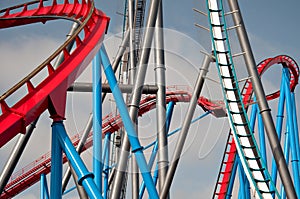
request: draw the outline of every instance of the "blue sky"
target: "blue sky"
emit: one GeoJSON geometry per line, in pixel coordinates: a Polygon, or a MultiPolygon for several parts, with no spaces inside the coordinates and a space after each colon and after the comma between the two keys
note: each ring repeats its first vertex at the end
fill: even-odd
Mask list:
{"type": "MultiPolygon", "coordinates": [[[[175,0],[165,0],[164,5],[164,22],[166,30],[166,43],[167,85],[177,84],[193,86],[198,68],[201,64],[202,56],[199,50],[204,49],[210,52],[210,42],[209,33],[195,27],[194,22],[207,26],[207,18],[194,12],[192,8],[205,10],[205,0],[193,0],[181,1],[175,0]]],[[[227,120],[210,117],[192,127],[189,135],[178,171],[175,176],[175,181],[172,186],[171,197],[176,198],[182,198],[188,195],[190,199],[211,197],[228,129],[227,120]]],[[[298,10],[300,6],[300,2],[296,0],[252,1],[241,0],[239,2],[246,27],[257,63],[263,59],[281,54],[288,54],[300,63],[300,34],[298,10]]],[[[71,24],[63,21],[53,21],[45,25],[37,24],[8,29],[0,30],[0,55],[2,72],[0,74],[0,93],[4,92],[26,75],[45,59],[63,42],[71,24]]],[[[68,94],[67,120],[65,124],[70,134],[78,133],[83,129],[91,108],[90,103],[91,95],[87,94],[68,94]]],[[[24,156],[18,166],[20,168],[29,163],[50,149],[50,128],[51,122],[46,111],[42,116],[34,135],[27,148],[24,156]]],[[[105,43],[112,58],[121,40],[113,36],[122,30],[123,17],[115,12],[123,12],[124,2],[120,0],[112,1],[96,0],[97,7],[106,13],[111,19],[109,30],[105,43]]],[[[149,120],[155,124],[155,111],[141,118],[141,128],[146,132],[141,141],[145,143],[152,139],[148,122],[149,120]]],[[[218,85],[208,80],[203,92],[205,96],[216,99],[223,99],[218,85]]],[[[179,127],[185,115],[186,104],[178,104],[174,113],[177,117],[172,124],[171,129],[179,127]]],[[[278,74],[279,69],[264,77],[264,86],[267,91],[276,89],[278,80],[270,77],[274,74],[278,74]]],[[[38,198],[38,185],[16,197],[17,198],[38,198]]],[[[0,149],[0,158],[5,160],[16,138],[6,146],[0,149]]],[[[25,1],[21,0],[1,0],[0,9],[10,5],[14,5],[25,1]]],[[[113,98],[105,104],[104,115],[114,109],[113,98]]],[[[80,78],[81,81],[90,81],[91,71],[89,68],[80,78]]],[[[211,66],[209,77],[218,81],[214,64],[211,66]]],[[[149,68],[146,83],[154,83],[153,72],[149,68]]],[[[170,152],[174,147],[176,138],[170,138],[170,152]]],[[[83,159],[88,162],[92,152],[88,152],[83,159]]],[[[195,116],[202,114],[202,110],[199,107],[196,111],[195,116]]],[[[243,67],[239,67],[240,72],[241,76],[245,74],[243,67]]],[[[232,46],[237,46],[237,39],[232,40],[232,46]]],[[[74,198],[72,194],[64,198],[74,198]]],[[[0,164],[0,169],[3,165],[3,160],[0,164]]],[[[297,94],[297,102],[300,99],[297,94]]],[[[297,87],[296,93],[300,92],[297,87]]]]}

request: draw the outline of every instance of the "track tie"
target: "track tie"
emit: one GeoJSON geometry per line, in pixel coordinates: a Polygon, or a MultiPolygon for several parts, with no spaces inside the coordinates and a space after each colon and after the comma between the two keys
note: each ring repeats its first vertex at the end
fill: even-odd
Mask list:
{"type": "Polygon", "coordinates": [[[225,25],[223,24],[211,24],[212,27],[223,27],[225,25]]]}
{"type": "Polygon", "coordinates": [[[242,111],[238,112],[232,111],[228,111],[232,114],[242,114],[243,112],[242,111]]]}
{"type": "Polygon", "coordinates": [[[245,159],[248,160],[257,160],[255,161],[260,160],[260,157],[249,157],[245,156],[245,159]]]}
{"type": "MultiPolygon", "coordinates": [[[[237,91],[237,88],[224,88],[225,91],[237,91]]],[[[232,78],[232,80],[233,80],[233,79],[232,78]]]]}
{"type": "Polygon", "coordinates": [[[237,123],[233,122],[234,126],[247,126],[247,123],[237,123]]]}
{"type": "Polygon", "coordinates": [[[223,10],[219,9],[215,10],[213,9],[209,9],[209,12],[221,12],[223,10]]]}
{"type": "Polygon", "coordinates": [[[252,168],[248,168],[252,171],[260,171],[262,172],[266,169],[264,168],[260,168],[256,169],[252,168]]]}
{"type": "Polygon", "coordinates": [[[216,49],[216,53],[219,54],[228,54],[230,52],[228,51],[217,51],[216,49]]]}
{"type": "MultiPolygon", "coordinates": [[[[261,183],[259,182],[264,183],[269,183],[270,181],[270,179],[262,180],[255,179],[254,178],[255,182],[261,183]]],[[[260,189],[260,191],[261,191],[261,190],[260,189]]],[[[269,193],[269,192],[268,191],[268,193],[269,193]]]]}
{"type": "Polygon", "coordinates": [[[242,146],[242,148],[247,149],[255,149],[257,147],[254,145],[252,146],[242,146]]]}
{"type": "Polygon", "coordinates": [[[216,41],[226,41],[226,38],[218,38],[214,37],[213,39],[216,41]]]}
{"type": "Polygon", "coordinates": [[[234,77],[232,76],[227,76],[221,75],[221,78],[224,79],[230,79],[234,80],[234,77]]]}
{"type": "Polygon", "coordinates": [[[236,136],[244,138],[242,137],[248,137],[248,138],[252,136],[251,134],[241,135],[239,134],[236,136]]]}

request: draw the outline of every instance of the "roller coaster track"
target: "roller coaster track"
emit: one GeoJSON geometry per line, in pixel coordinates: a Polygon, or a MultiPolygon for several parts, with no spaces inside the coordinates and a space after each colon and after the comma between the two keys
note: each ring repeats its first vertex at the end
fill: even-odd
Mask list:
{"type": "MultiPolygon", "coordinates": [[[[50,172],[51,164],[51,152],[48,152],[37,159],[12,175],[9,182],[6,186],[0,198],[9,198],[14,196],[23,191],[34,184],[40,180],[40,174],[47,174],[50,172]]],[[[111,114],[109,114],[103,118],[102,130],[103,136],[108,133],[112,133],[119,130],[123,125],[120,115],[114,116],[111,114]]],[[[186,90],[178,90],[168,91],[166,94],[166,102],[190,102],[191,94],[186,90]]],[[[145,113],[155,108],[156,104],[156,95],[147,95],[141,100],[139,112],[139,116],[141,116],[145,113]]],[[[198,101],[198,105],[214,112],[214,110],[223,109],[223,107],[218,105],[211,102],[207,99],[201,96],[198,101]]],[[[92,145],[92,131],[89,135],[82,152],[91,147],[92,145]]],[[[71,138],[72,142],[75,147],[77,146],[80,140],[80,135],[77,134],[71,138]]],[[[63,160],[64,164],[67,160],[64,156],[63,160]]],[[[178,87],[174,86],[172,88],[178,89],[178,87]]]]}
{"type": "Polygon", "coordinates": [[[88,65],[100,48],[109,19],[105,14],[95,8],[93,0],[82,0],[82,2],[75,0],[71,3],[67,0],[60,3],[55,0],[49,5],[43,5],[49,3],[40,0],[0,10],[0,28],[6,28],[40,22],[45,23],[50,20],[61,19],[66,19],[77,22],[78,26],[74,34],[47,59],[26,77],[0,97],[1,112],[0,119],[0,148],[19,133],[25,133],[26,126],[36,119],[43,112],[48,109],[53,119],[60,119],[64,118],[66,101],[66,90],[76,79],[88,65]],[[27,89],[27,93],[19,100],[15,104],[9,105],[9,98],[13,98],[15,93],[23,88],[27,89]],[[45,71],[49,74],[39,83],[34,85],[32,79],[41,73],[41,71],[45,71]],[[57,68],[53,68],[53,64],[60,54],[64,54],[64,60],[57,68]],[[67,48],[73,41],[76,45],[75,49],[69,52],[67,48]]]}
{"type": "Polygon", "coordinates": [[[221,83],[229,121],[237,151],[239,155],[245,173],[252,189],[257,197],[262,198],[273,198],[269,186],[270,177],[266,174],[267,170],[260,156],[258,147],[251,129],[239,89],[238,82],[235,72],[232,56],[228,39],[227,29],[222,2],[222,0],[207,0],[208,16],[210,25],[210,29],[214,53],[221,83]]]}
{"type": "MultiPolygon", "coordinates": [[[[235,143],[233,140],[232,132],[230,132],[223,156],[222,162],[214,192],[213,198],[217,198],[222,199],[226,198],[228,195],[228,189],[229,183],[232,177],[232,171],[237,152],[235,143]]],[[[288,67],[290,74],[290,90],[293,92],[295,88],[298,83],[299,73],[299,68],[295,61],[291,57],[284,55],[280,55],[273,58],[266,59],[258,64],[257,69],[260,76],[272,66],[277,65],[275,64],[280,64],[284,67],[288,67]]],[[[252,82],[248,79],[245,83],[242,91],[243,101],[245,107],[247,110],[248,105],[252,103],[251,98],[253,93],[252,82]]],[[[272,100],[278,98],[280,94],[279,90],[275,92],[266,96],[267,100],[272,100]]]]}

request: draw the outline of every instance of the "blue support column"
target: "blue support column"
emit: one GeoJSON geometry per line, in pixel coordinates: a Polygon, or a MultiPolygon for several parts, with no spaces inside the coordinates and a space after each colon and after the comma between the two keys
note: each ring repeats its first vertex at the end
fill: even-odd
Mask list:
{"type": "Polygon", "coordinates": [[[145,157],[143,153],[143,147],[141,146],[136,134],[134,126],[128,112],[127,107],[125,103],[121,92],[117,84],[117,81],[113,71],[108,57],[104,46],[102,46],[100,51],[101,55],[102,64],[104,68],[104,71],[111,89],[123,122],[124,126],[126,130],[129,141],[131,145],[132,151],[135,155],[136,159],[138,165],[144,181],[145,181],[146,187],[148,191],[150,198],[159,198],[159,196],[152,179],[151,174],[148,168],[145,157]]]}
{"type": "MultiPolygon", "coordinates": [[[[263,120],[262,119],[261,114],[258,114],[258,129],[260,149],[262,158],[264,160],[266,167],[267,165],[267,160],[266,149],[265,136],[263,120]]],[[[255,106],[257,106],[256,104],[255,106]]],[[[266,170],[265,172],[267,172],[266,170]]]]}
{"type": "MultiPolygon", "coordinates": [[[[283,121],[284,115],[284,108],[285,96],[284,87],[285,81],[283,76],[282,75],[280,90],[281,91],[280,93],[278,105],[278,109],[276,123],[276,129],[279,141],[281,140],[282,130],[283,121]]],[[[274,158],[272,158],[272,169],[271,178],[274,183],[275,186],[277,182],[277,172],[278,174],[277,166],[275,162],[274,158]]],[[[271,187],[271,190],[274,191],[275,189],[275,187],[271,187]]],[[[273,198],[275,195],[276,194],[273,194],[273,198]]]]}
{"type": "MultiPolygon", "coordinates": [[[[290,140],[288,125],[286,128],[285,138],[284,147],[284,155],[287,166],[289,166],[289,159],[290,147],[290,143],[289,138],[290,140]]],[[[286,199],[286,195],[283,185],[281,185],[281,197],[282,199],[286,199]]]]}
{"type": "Polygon", "coordinates": [[[56,122],[55,121],[52,125],[52,136],[51,155],[51,175],[50,192],[50,196],[51,198],[60,199],[62,198],[62,158],[62,149],[58,140],[59,131],[56,124],[58,123],[56,122]]]}
{"type": "Polygon", "coordinates": [[[238,161],[239,173],[239,182],[240,180],[239,186],[240,184],[239,188],[239,192],[238,193],[239,199],[246,199],[245,192],[245,176],[244,172],[243,167],[240,160],[238,156],[237,157],[238,161]]]}
{"type": "Polygon", "coordinates": [[[287,118],[287,122],[289,131],[290,141],[292,159],[291,159],[293,171],[294,183],[295,189],[298,197],[300,197],[300,187],[299,168],[298,163],[299,159],[298,152],[298,147],[296,141],[296,136],[298,136],[299,135],[295,135],[293,120],[293,109],[291,95],[289,84],[289,73],[288,68],[283,68],[283,75],[285,79],[285,88],[284,90],[286,98],[287,118]]]}
{"type": "Polygon", "coordinates": [[[103,190],[104,188],[103,194],[103,198],[106,199],[108,198],[108,186],[109,172],[109,168],[110,144],[111,134],[109,133],[108,132],[105,136],[104,149],[104,153],[102,159],[104,163],[104,167],[103,171],[104,175],[104,183],[103,190]]]}
{"type": "MultiPolygon", "coordinates": [[[[172,116],[175,104],[176,103],[172,101],[170,102],[169,103],[166,112],[166,132],[170,131],[169,130],[172,116]]],[[[155,144],[152,150],[151,156],[150,156],[148,164],[148,168],[151,170],[152,167],[157,153],[158,148],[158,144],[157,139],[155,143],[155,144]]],[[[144,181],[143,181],[140,187],[139,196],[139,198],[142,198],[145,190],[145,185],[144,181]]],[[[158,170],[156,168],[155,172],[157,172],[156,176],[157,174],[158,176],[158,170]]],[[[155,175],[155,173],[153,174],[155,175]]]]}
{"type": "Polygon", "coordinates": [[[95,183],[99,189],[100,192],[102,192],[102,164],[101,160],[102,150],[102,100],[101,92],[102,93],[101,71],[100,54],[100,52],[98,52],[95,57],[92,63],[92,68],[93,96],[93,172],[95,177],[94,178],[95,183]]]}
{"type": "MultiPolygon", "coordinates": [[[[56,140],[59,146],[60,143],[61,148],[64,152],[69,161],[74,169],[78,177],[78,184],[83,186],[88,195],[91,199],[101,199],[103,198],[93,179],[94,177],[93,173],[89,172],[80,157],[73,145],[69,137],[67,136],[66,131],[62,122],[63,121],[55,121],[57,122],[53,122],[52,129],[54,129],[56,136],[56,140]]],[[[55,184],[58,188],[60,186],[56,184],[55,184]]],[[[61,185],[60,187],[60,195],[61,193],[61,185]]],[[[51,195],[51,198],[56,198],[51,195]]],[[[61,178],[60,181],[61,183],[61,178]]],[[[51,183],[52,185],[52,180],[51,183]]]]}
{"type": "MultiPolygon", "coordinates": [[[[298,157],[300,157],[300,153],[299,138],[298,120],[297,119],[297,109],[295,99],[295,93],[293,92],[292,91],[291,96],[292,104],[293,116],[294,132],[295,130],[296,141],[298,152],[298,157]]],[[[298,166],[300,171],[300,161],[298,161],[298,166]]]]}
{"type": "Polygon", "coordinates": [[[41,174],[40,179],[40,199],[49,199],[49,195],[47,182],[45,174],[41,174]]]}
{"type": "Polygon", "coordinates": [[[226,199],[230,199],[232,196],[233,187],[235,179],[237,169],[238,163],[238,158],[236,157],[234,161],[234,164],[232,170],[232,174],[230,175],[232,175],[229,182],[228,189],[226,197],[226,199]]]}

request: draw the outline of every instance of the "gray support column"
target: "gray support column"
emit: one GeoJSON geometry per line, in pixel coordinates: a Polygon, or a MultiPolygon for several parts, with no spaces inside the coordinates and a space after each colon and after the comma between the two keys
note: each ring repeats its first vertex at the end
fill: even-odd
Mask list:
{"type": "Polygon", "coordinates": [[[156,112],[157,120],[157,127],[158,149],[158,162],[157,160],[158,168],[158,174],[159,178],[158,179],[160,193],[163,187],[168,168],[168,140],[166,130],[166,97],[165,99],[166,94],[165,65],[164,45],[163,14],[163,5],[162,1],[161,1],[157,15],[155,33],[155,79],[157,87],[158,87],[156,112]]]}
{"type": "Polygon", "coordinates": [[[11,153],[9,158],[6,163],[1,174],[0,179],[0,195],[1,195],[4,189],[18,162],[24,150],[33,131],[36,126],[36,124],[38,120],[38,118],[28,126],[25,134],[21,134],[14,148],[11,153]]]}
{"type": "Polygon", "coordinates": [[[212,61],[212,56],[205,55],[204,60],[197,79],[191,99],[185,117],[179,137],[177,141],[171,164],[170,163],[169,169],[167,173],[164,185],[161,193],[160,196],[161,199],[166,199],[168,195],[174,175],[183,149],[184,145],[188,132],[191,122],[197,103],[199,97],[201,92],[208,69],[209,66],[212,61]]]}
{"type": "MultiPolygon", "coordinates": [[[[129,0],[128,3],[128,15],[130,36],[129,49],[130,60],[129,69],[129,79],[128,83],[130,84],[134,84],[136,73],[136,67],[135,46],[135,40],[134,19],[134,0],[129,0]]],[[[131,165],[132,195],[132,199],[139,199],[139,171],[135,156],[132,156],[131,161],[131,165]]],[[[138,134],[138,131],[137,118],[132,122],[135,122],[136,126],[136,131],[138,134]]],[[[130,99],[130,96],[128,96],[127,99],[130,99]]]]}
{"type": "MultiPolygon", "coordinates": [[[[143,87],[147,69],[149,58],[153,36],[153,28],[155,24],[159,3],[160,5],[160,0],[153,0],[150,5],[149,16],[147,21],[141,55],[137,68],[138,70],[136,77],[136,83],[135,83],[129,106],[129,114],[133,122],[136,120],[143,87]]],[[[121,188],[122,182],[123,182],[124,172],[126,172],[127,162],[128,156],[128,152],[130,148],[130,143],[126,134],[123,139],[122,146],[120,154],[119,162],[116,169],[115,179],[113,184],[111,198],[114,199],[120,199],[121,188]]]]}
{"type": "Polygon", "coordinates": [[[88,199],[88,196],[83,186],[79,185],[78,182],[78,176],[77,176],[75,171],[71,165],[69,161],[68,160],[69,167],[73,177],[73,179],[75,183],[79,197],[81,199],[88,199]]]}
{"type": "Polygon", "coordinates": [[[247,69],[253,85],[254,91],[259,107],[263,120],[270,145],[281,179],[287,194],[288,198],[297,198],[296,194],[290,174],[284,158],[284,155],[279,141],[277,135],[274,123],[271,114],[271,110],[268,105],[263,87],[258,74],[256,66],[255,61],[245,27],[241,14],[237,0],[228,0],[229,6],[232,12],[234,11],[232,15],[235,25],[239,25],[236,29],[242,51],[245,53],[244,56],[247,69]]]}

